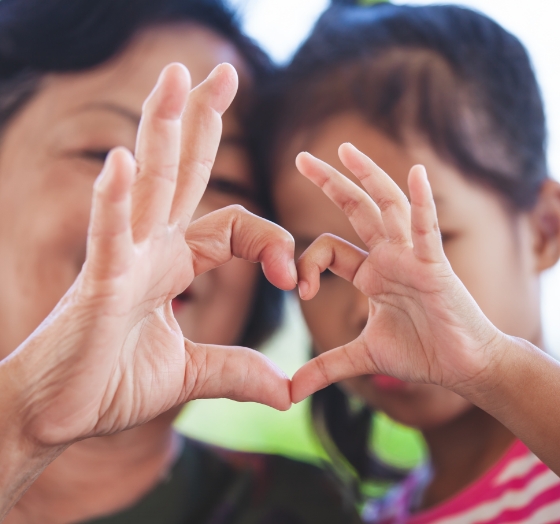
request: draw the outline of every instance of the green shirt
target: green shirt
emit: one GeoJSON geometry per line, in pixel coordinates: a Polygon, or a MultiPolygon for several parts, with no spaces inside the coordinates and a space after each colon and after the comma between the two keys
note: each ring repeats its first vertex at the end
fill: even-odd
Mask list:
{"type": "Polygon", "coordinates": [[[183,451],[167,477],[135,505],[117,514],[90,521],[86,524],[313,524],[357,524],[361,521],[350,499],[331,473],[314,466],[282,457],[228,452],[217,450],[192,440],[185,439],[183,451]]]}

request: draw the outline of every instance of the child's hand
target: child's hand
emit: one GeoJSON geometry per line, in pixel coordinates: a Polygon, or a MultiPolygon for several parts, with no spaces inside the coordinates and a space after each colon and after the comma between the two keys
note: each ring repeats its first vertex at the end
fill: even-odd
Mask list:
{"type": "Polygon", "coordinates": [[[347,215],[354,228],[367,247],[367,252],[331,235],[322,235],[304,252],[298,263],[300,296],[306,300],[312,298],[319,290],[321,272],[327,269],[353,283],[370,300],[370,312],[367,324],[360,336],[350,343],[322,354],[304,365],[293,377],[292,400],[297,402],[331,383],[362,374],[386,374],[406,381],[436,384],[458,391],[468,387],[486,376],[494,359],[493,344],[502,338],[502,333],[489,322],[453,271],[444,253],[430,186],[424,168],[418,165],[411,169],[408,180],[411,203],[389,176],[367,157],[350,144],[340,146],[339,155],[344,165],[361,181],[368,193],[330,166],[306,153],[299,154],[296,162],[300,171],[313,182],[347,215]]]}

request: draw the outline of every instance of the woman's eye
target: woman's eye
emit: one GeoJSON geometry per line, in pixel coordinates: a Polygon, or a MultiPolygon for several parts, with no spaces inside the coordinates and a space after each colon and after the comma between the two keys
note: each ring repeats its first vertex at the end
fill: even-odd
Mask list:
{"type": "Polygon", "coordinates": [[[238,197],[248,199],[254,199],[254,191],[246,186],[237,182],[224,178],[217,177],[213,174],[210,178],[208,185],[208,189],[225,195],[238,197]]]}
{"type": "Polygon", "coordinates": [[[83,150],[80,154],[83,158],[104,163],[109,153],[109,150],[83,150]]]}
{"type": "Polygon", "coordinates": [[[442,244],[444,244],[454,239],[457,235],[456,233],[440,231],[441,238],[442,242],[442,244]]]}

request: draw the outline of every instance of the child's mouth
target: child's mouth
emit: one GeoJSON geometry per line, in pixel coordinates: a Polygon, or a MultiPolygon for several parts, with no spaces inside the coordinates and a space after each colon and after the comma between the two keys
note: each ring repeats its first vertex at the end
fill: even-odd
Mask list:
{"type": "Polygon", "coordinates": [[[392,377],[384,375],[371,375],[370,378],[371,381],[378,389],[388,391],[393,391],[402,390],[408,387],[408,383],[399,379],[392,377]]]}

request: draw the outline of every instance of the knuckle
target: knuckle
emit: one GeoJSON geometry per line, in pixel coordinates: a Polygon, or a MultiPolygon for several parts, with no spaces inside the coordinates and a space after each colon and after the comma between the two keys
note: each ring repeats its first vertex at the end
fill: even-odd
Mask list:
{"type": "Polygon", "coordinates": [[[243,216],[250,215],[249,211],[246,208],[240,204],[233,204],[223,209],[229,210],[229,212],[235,215],[241,215],[243,216]]]}
{"type": "Polygon", "coordinates": [[[336,236],[330,233],[323,233],[318,237],[312,245],[314,244],[315,246],[320,247],[329,246],[335,243],[337,238],[336,236]]]}
{"type": "Polygon", "coordinates": [[[209,177],[215,160],[211,157],[194,158],[189,162],[187,171],[196,175],[200,177],[206,183],[209,177]]]}
{"type": "Polygon", "coordinates": [[[289,235],[281,234],[278,239],[273,243],[277,244],[280,248],[280,251],[283,252],[287,251],[292,250],[295,244],[293,238],[289,235]]]}
{"type": "Polygon", "coordinates": [[[177,166],[175,163],[164,164],[156,166],[150,164],[144,161],[141,161],[138,166],[139,173],[141,173],[141,177],[143,177],[155,179],[159,179],[170,182],[175,182],[177,166]]]}
{"type": "Polygon", "coordinates": [[[327,366],[325,364],[324,360],[319,356],[316,361],[318,369],[327,384],[330,385],[332,381],[331,381],[327,366]]]}
{"type": "Polygon", "coordinates": [[[419,236],[426,236],[436,233],[434,234],[440,235],[439,227],[437,222],[433,222],[430,226],[425,227],[414,224],[411,225],[411,229],[413,233],[419,236]]]}
{"type": "Polygon", "coordinates": [[[353,198],[349,198],[342,204],[342,209],[346,216],[351,217],[356,211],[359,207],[360,203],[357,199],[353,198]]]}
{"type": "Polygon", "coordinates": [[[376,202],[381,212],[384,212],[396,204],[395,200],[390,198],[384,197],[379,197],[376,202]]]}

